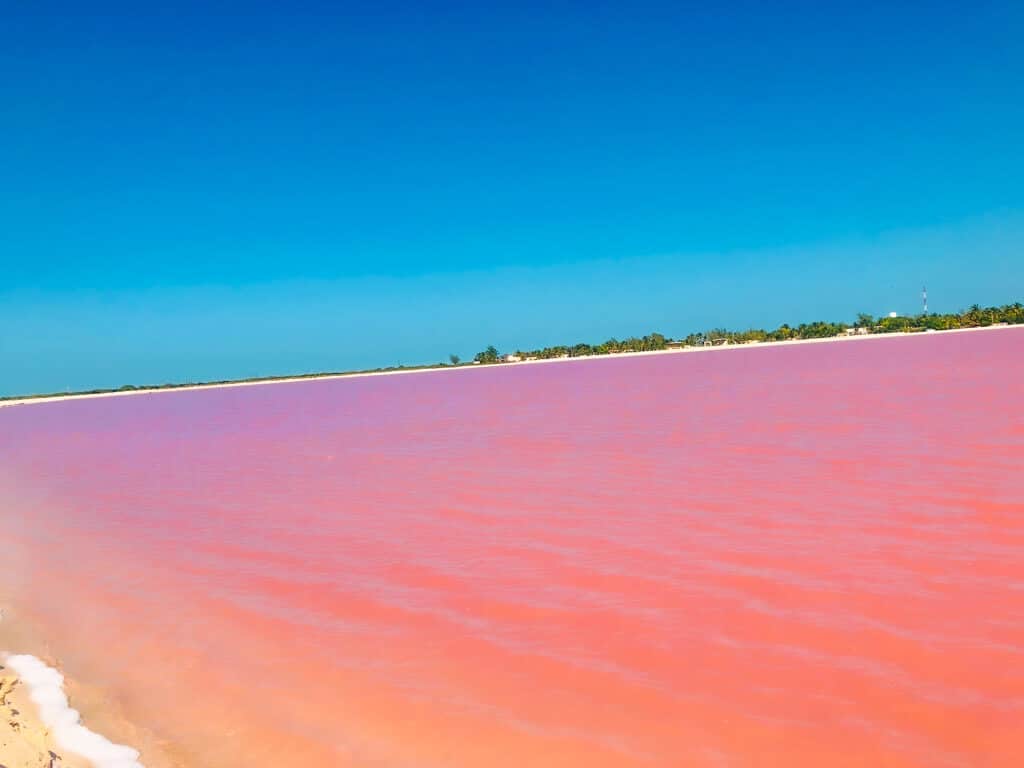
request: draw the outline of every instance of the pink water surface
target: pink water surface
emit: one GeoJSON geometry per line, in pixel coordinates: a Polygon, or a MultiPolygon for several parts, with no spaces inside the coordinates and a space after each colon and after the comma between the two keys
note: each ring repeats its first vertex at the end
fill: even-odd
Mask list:
{"type": "Polygon", "coordinates": [[[189,765],[304,766],[1018,766],[1024,764],[1024,328],[981,332],[261,386],[53,403],[0,409],[0,513],[6,551],[0,589],[37,619],[71,674],[103,683],[132,715],[191,754],[189,765]]]}

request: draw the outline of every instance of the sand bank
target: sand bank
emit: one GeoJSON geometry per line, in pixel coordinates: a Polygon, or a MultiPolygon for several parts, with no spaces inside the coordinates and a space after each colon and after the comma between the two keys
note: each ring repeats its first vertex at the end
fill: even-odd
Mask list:
{"type": "MultiPolygon", "coordinates": [[[[39,745],[47,747],[46,754],[51,764],[63,762],[56,749],[83,759],[96,768],[144,768],[138,760],[140,754],[133,748],[115,743],[82,725],[79,711],[72,708],[64,691],[64,678],[57,670],[35,656],[24,654],[11,654],[3,658],[5,668],[12,671],[16,677],[10,676],[4,679],[9,683],[12,697],[15,689],[24,689],[38,716],[38,723],[45,729],[43,734],[50,743],[39,745]]],[[[20,723],[7,723],[17,736],[21,733],[20,723]]],[[[25,728],[26,735],[37,734],[37,730],[25,728]]]]}
{"type": "Polygon", "coordinates": [[[491,365],[464,364],[457,366],[313,375],[192,385],[173,387],[77,394],[58,395],[0,400],[0,407],[70,400],[82,400],[95,398],[132,396],[220,388],[258,386],[348,378],[359,378],[400,375],[449,373],[543,364],[576,363],[587,361],[612,360],[643,356],[713,353],[738,350],[769,349],[786,346],[829,343],[846,344],[874,340],[923,338],[937,335],[1018,329],[1024,331],[1024,325],[993,326],[925,332],[874,334],[740,344],[705,347],[688,347],[640,352],[631,352],[563,358],[541,359],[491,365]]]}
{"type": "Polygon", "coordinates": [[[139,726],[139,713],[127,709],[96,681],[67,678],[63,675],[56,648],[46,639],[41,626],[29,615],[5,598],[0,604],[0,768],[166,768],[183,768],[191,763],[188,757],[148,729],[139,726]]]}
{"type": "Polygon", "coordinates": [[[85,768],[90,765],[82,758],[66,751],[57,742],[51,730],[42,722],[37,705],[32,701],[30,687],[5,663],[0,671],[0,764],[8,768],[85,768]]]}

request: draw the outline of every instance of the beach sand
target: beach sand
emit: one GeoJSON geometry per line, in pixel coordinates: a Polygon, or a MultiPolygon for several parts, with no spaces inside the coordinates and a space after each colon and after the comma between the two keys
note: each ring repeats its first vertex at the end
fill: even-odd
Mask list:
{"type": "MultiPolygon", "coordinates": [[[[49,666],[64,674],[63,665],[30,617],[19,612],[7,601],[0,603],[0,768],[96,768],[95,764],[63,746],[41,719],[38,706],[32,701],[30,688],[6,660],[9,653],[31,653],[49,666]]],[[[80,713],[82,725],[117,744],[129,745],[141,753],[139,760],[146,768],[183,768],[191,763],[188,757],[152,732],[136,724],[139,720],[123,702],[112,699],[99,684],[65,676],[63,688],[70,706],[80,713]]]]}
{"type": "Polygon", "coordinates": [[[9,668],[5,667],[0,672],[0,765],[10,768],[87,768],[88,763],[62,749],[55,741],[52,735],[40,720],[35,704],[30,700],[28,687],[9,668]]]}

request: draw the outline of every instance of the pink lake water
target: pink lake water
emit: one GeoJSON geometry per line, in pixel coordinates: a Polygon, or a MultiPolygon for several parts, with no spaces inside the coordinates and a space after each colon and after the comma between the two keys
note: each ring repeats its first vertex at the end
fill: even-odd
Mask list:
{"type": "Polygon", "coordinates": [[[1018,766],[1024,764],[1024,328],[989,331],[298,383],[62,402],[0,409],[0,522],[4,530],[3,596],[38,623],[70,675],[102,686],[139,722],[181,748],[191,766],[588,766],[1018,766]]]}

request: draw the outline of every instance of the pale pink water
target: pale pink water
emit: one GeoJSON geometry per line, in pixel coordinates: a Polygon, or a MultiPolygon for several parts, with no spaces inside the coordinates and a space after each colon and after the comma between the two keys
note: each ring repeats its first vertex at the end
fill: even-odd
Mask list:
{"type": "Polygon", "coordinates": [[[72,673],[103,681],[138,718],[194,752],[193,766],[1019,766],[1024,759],[1024,328],[997,331],[185,392],[0,409],[0,520],[7,532],[1,587],[37,617],[72,673]]]}

